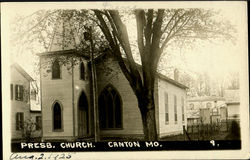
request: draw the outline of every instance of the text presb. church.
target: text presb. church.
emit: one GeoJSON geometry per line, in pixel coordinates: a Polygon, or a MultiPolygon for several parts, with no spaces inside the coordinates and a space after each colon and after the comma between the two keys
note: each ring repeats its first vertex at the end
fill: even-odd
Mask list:
{"type": "MultiPolygon", "coordinates": [[[[94,137],[94,115],[90,58],[87,56],[83,57],[72,56],[77,54],[76,50],[69,46],[68,48],[59,46],[52,40],[50,48],[48,52],[36,54],[40,57],[40,75],[42,126],[42,139],[46,140],[53,139],[70,139],[74,140],[81,138],[94,137]],[[62,62],[60,57],[66,56],[70,57],[66,64],[62,62]],[[76,64],[71,67],[73,63],[76,64]]],[[[123,74],[118,63],[111,55],[103,53],[94,60],[96,71],[97,94],[100,132],[101,137],[107,137],[126,136],[130,137],[135,135],[139,136],[143,136],[143,127],[137,99],[128,81],[123,74]]],[[[183,125],[187,125],[186,110],[186,89],[188,88],[177,81],[158,73],[156,76],[155,87],[155,114],[158,137],[163,137],[169,135],[183,133],[183,125]]]]}

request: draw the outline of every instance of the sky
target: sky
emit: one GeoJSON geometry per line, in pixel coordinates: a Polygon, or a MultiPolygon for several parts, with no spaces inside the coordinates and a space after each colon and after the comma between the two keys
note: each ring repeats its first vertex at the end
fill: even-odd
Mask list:
{"type": "MultiPolygon", "coordinates": [[[[203,45],[197,45],[192,49],[184,49],[176,48],[175,50],[171,50],[171,60],[167,60],[162,62],[165,67],[173,66],[190,74],[195,73],[202,73],[206,72],[209,76],[215,79],[219,79],[225,77],[225,75],[231,72],[237,72],[241,71],[242,67],[242,63],[246,58],[247,51],[246,48],[246,29],[243,25],[246,23],[244,18],[246,13],[244,11],[244,7],[237,3],[237,5],[229,3],[226,5],[214,5],[214,3],[209,3],[208,7],[218,9],[222,13],[217,17],[229,21],[236,26],[237,32],[237,40],[235,44],[233,44],[230,42],[224,42],[216,44],[207,43],[203,43],[203,45]],[[243,10],[239,10],[239,6],[242,7],[243,10]]],[[[25,50],[21,52],[17,51],[10,57],[10,63],[18,62],[30,75],[36,79],[37,76],[34,71],[34,63],[36,63],[39,58],[25,50]]],[[[25,4],[20,4],[10,8],[15,10],[15,11],[8,15],[11,20],[16,14],[23,15],[28,15],[41,8],[37,5],[34,7],[34,4],[24,5],[25,4]],[[19,6],[23,6],[23,9],[16,10],[19,6]]],[[[136,31],[135,27],[131,24],[136,22],[134,21],[128,26],[129,34],[136,35],[135,31],[136,31]]],[[[196,7],[198,3],[194,3],[188,7],[192,6],[196,7]]],[[[47,8],[47,6],[43,6],[42,8],[47,8]]],[[[131,36],[131,39],[136,38],[131,36]]],[[[184,8],[188,6],[184,6],[184,8]]],[[[202,7],[205,5],[201,5],[202,7]]]]}

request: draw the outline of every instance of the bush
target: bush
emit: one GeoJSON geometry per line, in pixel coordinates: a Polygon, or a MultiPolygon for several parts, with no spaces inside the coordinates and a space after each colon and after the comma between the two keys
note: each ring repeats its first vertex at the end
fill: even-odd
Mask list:
{"type": "Polygon", "coordinates": [[[35,130],[36,123],[30,118],[28,119],[24,122],[24,125],[22,131],[22,135],[25,140],[30,141],[32,136],[32,133],[36,131],[35,130]]]}
{"type": "Polygon", "coordinates": [[[226,140],[240,140],[240,127],[238,123],[236,121],[232,121],[232,124],[231,125],[229,134],[226,136],[226,140]]]}

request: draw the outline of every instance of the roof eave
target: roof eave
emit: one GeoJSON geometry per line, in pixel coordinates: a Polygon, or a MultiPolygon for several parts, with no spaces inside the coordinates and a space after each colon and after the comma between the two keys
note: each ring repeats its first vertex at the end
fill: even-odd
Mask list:
{"type": "Polygon", "coordinates": [[[30,110],[31,113],[41,113],[41,110],[30,110]]]}
{"type": "Polygon", "coordinates": [[[240,104],[240,102],[226,102],[226,104],[240,104]]]}
{"type": "Polygon", "coordinates": [[[162,79],[174,85],[179,87],[180,88],[185,89],[185,90],[189,88],[189,87],[186,86],[178,82],[163,75],[159,73],[157,73],[157,76],[162,79]]]}
{"type": "Polygon", "coordinates": [[[18,72],[22,75],[30,82],[35,81],[21,66],[17,63],[15,63],[11,65],[11,67],[15,67],[18,72]]]}
{"type": "Polygon", "coordinates": [[[65,50],[51,51],[39,53],[35,54],[38,56],[45,56],[53,54],[59,54],[72,53],[76,52],[76,49],[68,49],[70,50],[65,50]]]}

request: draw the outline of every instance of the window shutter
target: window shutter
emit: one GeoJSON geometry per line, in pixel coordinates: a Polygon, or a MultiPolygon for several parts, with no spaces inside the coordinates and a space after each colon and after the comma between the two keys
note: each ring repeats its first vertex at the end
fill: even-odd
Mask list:
{"type": "Polygon", "coordinates": [[[176,124],[178,120],[177,117],[177,98],[175,94],[174,97],[174,106],[175,120],[176,124]]]}
{"type": "Polygon", "coordinates": [[[165,122],[168,123],[169,121],[169,115],[168,102],[168,93],[165,93],[165,122]]]}
{"type": "Polygon", "coordinates": [[[40,130],[41,128],[41,116],[36,116],[36,130],[40,130]]]}
{"type": "Polygon", "coordinates": [[[29,98],[29,94],[31,93],[28,93],[28,88],[26,91],[24,87],[23,86],[23,98],[25,102],[28,102],[29,98]]]}
{"type": "Polygon", "coordinates": [[[23,85],[20,85],[20,100],[23,101],[24,94],[24,90],[23,85]]]}
{"type": "Polygon", "coordinates": [[[15,85],[15,100],[18,100],[18,85],[15,85]]]}
{"type": "Polygon", "coordinates": [[[23,129],[24,125],[24,114],[22,113],[20,113],[20,128],[23,129]]]}
{"type": "Polygon", "coordinates": [[[19,130],[19,113],[16,113],[16,130],[19,130]]]}
{"type": "Polygon", "coordinates": [[[13,100],[13,84],[10,85],[11,95],[11,100],[13,100]]]}
{"type": "Polygon", "coordinates": [[[38,122],[39,124],[38,120],[38,116],[36,116],[36,129],[37,131],[39,129],[38,124],[39,126],[38,122]]]}

